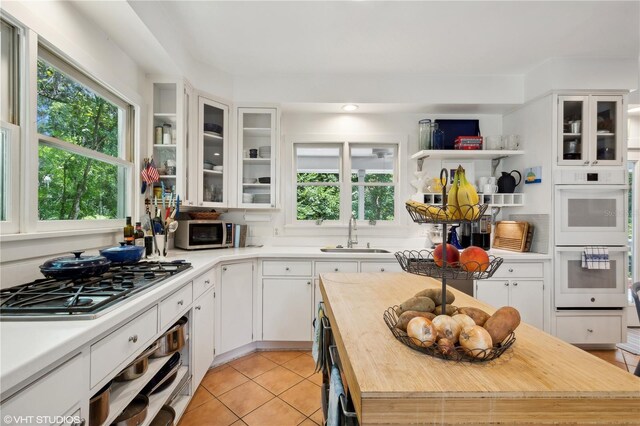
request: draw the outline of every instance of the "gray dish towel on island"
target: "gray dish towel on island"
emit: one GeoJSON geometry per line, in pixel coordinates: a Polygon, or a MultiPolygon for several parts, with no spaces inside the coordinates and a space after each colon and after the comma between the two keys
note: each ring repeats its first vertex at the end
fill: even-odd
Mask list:
{"type": "Polygon", "coordinates": [[[321,371],[324,363],[325,356],[323,348],[324,348],[322,324],[322,320],[324,316],[324,312],[322,302],[318,302],[317,313],[314,328],[314,339],[312,348],[312,352],[313,358],[315,362],[315,372],[321,371]]]}
{"type": "Polygon", "coordinates": [[[340,426],[340,395],[344,395],[344,390],[339,370],[334,364],[331,370],[329,396],[327,418],[326,426],[340,426]]]}

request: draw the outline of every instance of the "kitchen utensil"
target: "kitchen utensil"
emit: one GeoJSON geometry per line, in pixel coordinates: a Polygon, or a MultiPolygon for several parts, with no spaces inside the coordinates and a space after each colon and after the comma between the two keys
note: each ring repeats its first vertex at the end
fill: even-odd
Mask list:
{"type": "Polygon", "coordinates": [[[157,414],[151,422],[149,426],[173,426],[176,414],[175,410],[169,405],[164,405],[157,414]]]}
{"type": "Polygon", "coordinates": [[[478,180],[478,187],[480,191],[483,191],[484,187],[488,182],[488,177],[480,177],[478,180]]]}
{"type": "Polygon", "coordinates": [[[500,134],[495,136],[487,136],[486,139],[486,149],[491,150],[500,150],[504,149],[503,138],[500,134]]]}
{"type": "Polygon", "coordinates": [[[494,184],[490,184],[486,183],[482,188],[482,193],[487,194],[493,194],[497,192],[498,192],[498,186],[494,184]]]}
{"type": "Polygon", "coordinates": [[[139,261],[142,257],[144,253],[144,247],[132,245],[128,245],[124,242],[120,242],[120,247],[111,247],[106,249],[100,250],[100,254],[109,260],[114,263],[134,263],[139,261]]]}
{"type": "Polygon", "coordinates": [[[570,123],[570,132],[574,134],[579,134],[581,130],[581,121],[579,120],[575,120],[570,123]]]}
{"type": "Polygon", "coordinates": [[[155,342],[149,347],[139,356],[130,364],[117,375],[114,380],[118,382],[130,381],[142,376],[147,371],[148,365],[148,360],[152,353],[158,349],[159,343],[155,342]]]}
{"type": "Polygon", "coordinates": [[[142,394],[149,396],[155,393],[160,392],[169,386],[174,381],[177,376],[177,372],[182,365],[180,352],[176,352],[171,357],[149,381],[141,391],[142,394]]]}
{"type": "Polygon", "coordinates": [[[497,178],[493,176],[491,176],[487,178],[487,183],[492,184],[496,184],[497,182],[497,178]]]}
{"type": "Polygon", "coordinates": [[[520,146],[520,136],[518,135],[510,135],[506,136],[506,148],[510,150],[519,150],[520,146]]]}
{"type": "Polygon", "coordinates": [[[88,277],[98,275],[107,271],[111,262],[106,257],[97,255],[89,256],[80,256],[84,251],[75,251],[71,252],[75,257],[67,256],[47,260],[44,264],[39,267],[42,274],[46,277],[60,279],[70,279],[88,277]]]}
{"type": "Polygon", "coordinates": [[[522,252],[526,251],[526,245],[530,227],[527,222],[513,221],[498,221],[495,226],[493,247],[511,251],[522,252]]]}
{"type": "Polygon", "coordinates": [[[90,399],[89,416],[89,426],[99,426],[105,421],[109,414],[110,394],[112,382],[110,381],[90,399]]]}
{"type": "Polygon", "coordinates": [[[510,172],[502,172],[500,179],[499,177],[497,182],[498,188],[498,193],[514,193],[517,186],[521,183],[522,177],[521,173],[515,169],[510,172]],[[518,180],[517,183],[514,176],[511,175],[515,172],[518,176],[518,180]]]}
{"type": "Polygon", "coordinates": [[[185,327],[188,321],[187,317],[183,317],[158,339],[159,344],[159,348],[153,353],[152,358],[157,358],[167,356],[181,350],[185,343],[185,327]]]}
{"type": "Polygon", "coordinates": [[[155,226],[153,221],[149,214],[149,219],[151,224],[151,228],[154,246],[155,248],[155,252],[156,252],[158,256],[160,256],[160,252],[158,249],[156,241],[155,226]]]}
{"type": "Polygon", "coordinates": [[[138,426],[145,420],[149,403],[149,399],[146,395],[141,394],[137,395],[114,421],[111,426],[138,426]]]}

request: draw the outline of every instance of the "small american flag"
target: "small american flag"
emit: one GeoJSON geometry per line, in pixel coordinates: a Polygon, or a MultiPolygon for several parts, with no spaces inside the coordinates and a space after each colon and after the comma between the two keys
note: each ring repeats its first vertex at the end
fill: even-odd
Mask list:
{"type": "Polygon", "coordinates": [[[147,184],[151,184],[159,181],[159,174],[154,164],[152,159],[146,163],[141,173],[142,178],[147,184]]]}

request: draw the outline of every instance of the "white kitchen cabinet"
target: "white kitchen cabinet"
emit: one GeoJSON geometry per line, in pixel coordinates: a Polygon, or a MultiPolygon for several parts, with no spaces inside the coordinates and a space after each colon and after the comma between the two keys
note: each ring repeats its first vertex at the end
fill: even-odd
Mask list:
{"type": "Polygon", "coordinates": [[[277,108],[258,108],[240,107],[238,111],[238,132],[237,137],[238,177],[237,206],[244,208],[274,208],[277,204],[277,187],[276,160],[278,156],[278,130],[279,112],[277,108]]]}
{"type": "Polygon", "coordinates": [[[558,96],[558,153],[557,160],[559,166],[619,166],[623,164],[623,143],[627,143],[624,137],[622,96],[588,95],[584,96],[558,96]]]}
{"type": "Polygon", "coordinates": [[[88,411],[82,409],[83,397],[89,387],[89,382],[87,372],[89,366],[87,357],[82,354],[78,354],[41,378],[36,381],[14,396],[3,402],[0,408],[3,418],[2,424],[40,424],[47,425],[60,424],[56,420],[56,416],[72,416],[87,420],[89,415],[88,411]],[[45,416],[40,421],[36,422],[35,416],[45,416]],[[6,421],[6,416],[11,416],[12,421],[6,421]],[[29,416],[34,416],[28,421],[29,416]]]}
{"type": "Polygon", "coordinates": [[[224,353],[240,347],[253,341],[253,262],[243,262],[239,263],[225,264],[221,266],[221,276],[219,293],[220,299],[219,303],[220,309],[220,338],[217,353],[224,353]]]}
{"type": "Polygon", "coordinates": [[[192,374],[194,383],[200,383],[214,360],[214,293],[215,289],[211,288],[197,299],[193,304],[192,319],[193,317],[192,330],[192,341],[193,365],[192,374]]]}
{"type": "Polygon", "coordinates": [[[190,182],[189,197],[198,200],[194,205],[200,207],[226,207],[229,203],[229,176],[230,160],[229,143],[231,135],[229,124],[229,106],[201,95],[198,99],[198,113],[197,128],[194,133],[195,137],[191,139],[189,148],[190,154],[188,177],[190,182]]]}
{"type": "Polygon", "coordinates": [[[544,328],[544,280],[518,279],[490,279],[488,280],[478,280],[475,285],[476,293],[474,297],[497,308],[504,306],[511,306],[517,309],[520,313],[522,321],[541,329],[544,328]]]}
{"type": "Polygon", "coordinates": [[[567,342],[574,344],[592,344],[601,345],[605,344],[610,345],[626,341],[626,328],[622,325],[626,323],[623,309],[620,311],[591,311],[587,312],[583,311],[563,311],[557,313],[556,322],[556,336],[567,342]]]}
{"type": "Polygon", "coordinates": [[[296,279],[292,278],[270,278],[263,280],[263,305],[262,309],[263,315],[263,333],[262,340],[271,341],[311,341],[312,305],[313,291],[311,278],[296,279]]]}
{"type": "Polygon", "coordinates": [[[171,193],[180,195],[184,205],[191,205],[187,188],[187,131],[189,120],[189,106],[192,90],[190,85],[185,80],[162,78],[153,78],[151,91],[153,96],[152,103],[150,136],[152,149],[152,156],[160,176],[160,181],[154,185],[160,192],[164,183],[165,191],[164,196],[169,197],[171,193]]]}

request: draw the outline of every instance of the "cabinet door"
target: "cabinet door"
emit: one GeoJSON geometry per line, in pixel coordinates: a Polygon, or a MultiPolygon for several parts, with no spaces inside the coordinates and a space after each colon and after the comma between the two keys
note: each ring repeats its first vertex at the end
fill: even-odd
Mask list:
{"type": "Polygon", "coordinates": [[[592,96],[590,108],[591,130],[592,149],[591,162],[592,165],[603,166],[622,165],[622,101],[620,96],[592,96]]]}
{"type": "Polygon", "coordinates": [[[510,284],[509,280],[477,280],[475,286],[476,292],[475,297],[479,300],[484,302],[496,308],[508,305],[509,303],[509,292],[510,284]]]}
{"type": "Polygon", "coordinates": [[[510,281],[510,301],[509,305],[515,308],[520,312],[521,320],[542,330],[544,329],[544,282],[541,280],[525,280],[515,279],[510,281]]]}
{"type": "Polygon", "coordinates": [[[263,208],[276,207],[276,167],[275,160],[277,156],[277,108],[238,108],[238,115],[238,181],[239,188],[238,195],[238,206],[245,208],[263,208]]]}
{"type": "Polygon", "coordinates": [[[189,172],[191,177],[195,172],[198,183],[198,205],[206,207],[225,207],[228,203],[228,192],[229,154],[228,143],[230,136],[228,125],[228,106],[201,96],[199,97],[198,144],[198,162],[192,166],[194,172],[189,172]]]}
{"type": "Polygon", "coordinates": [[[590,163],[588,130],[589,126],[588,121],[588,96],[559,96],[558,101],[558,164],[563,165],[586,165],[590,163]]]}
{"type": "Polygon", "coordinates": [[[193,359],[194,363],[193,372],[193,376],[195,383],[200,383],[213,361],[214,357],[214,299],[213,290],[209,290],[195,301],[193,311],[193,359]]]}
{"type": "Polygon", "coordinates": [[[272,278],[263,280],[263,340],[284,341],[311,341],[310,326],[312,320],[311,307],[312,294],[312,279],[298,279],[272,278]]]}
{"type": "Polygon", "coordinates": [[[220,354],[240,347],[253,341],[253,263],[247,262],[245,263],[230,264],[222,266],[220,288],[220,354]]]}

